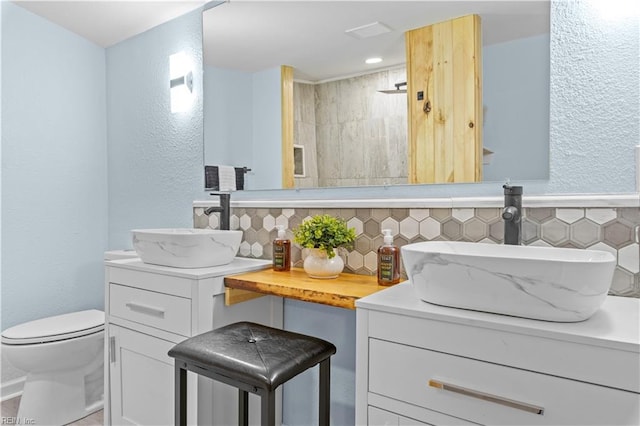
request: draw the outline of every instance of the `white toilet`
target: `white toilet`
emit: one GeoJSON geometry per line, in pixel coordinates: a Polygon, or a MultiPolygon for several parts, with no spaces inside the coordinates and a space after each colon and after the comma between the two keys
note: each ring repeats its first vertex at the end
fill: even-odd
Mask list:
{"type": "Polygon", "coordinates": [[[33,421],[38,425],[63,425],[84,417],[102,408],[102,399],[101,394],[97,397],[88,395],[87,389],[93,380],[93,387],[101,390],[104,346],[104,312],[97,310],[87,310],[37,320],[14,326],[2,332],[2,351],[8,362],[20,370],[26,371],[27,375],[17,417],[26,421],[33,421]]]}

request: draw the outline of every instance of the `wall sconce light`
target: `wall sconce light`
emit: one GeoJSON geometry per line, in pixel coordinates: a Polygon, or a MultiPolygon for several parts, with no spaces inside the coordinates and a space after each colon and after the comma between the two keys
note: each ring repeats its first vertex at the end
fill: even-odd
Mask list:
{"type": "Polygon", "coordinates": [[[171,80],[170,81],[170,88],[173,89],[181,85],[186,85],[186,88],[190,91],[188,92],[193,92],[193,74],[190,70],[185,76],[175,78],[171,80]]]}
{"type": "Polygon", "coordinates": [[[189,60],[184,52],[180,52],[170,56],[170,93],[171,111],[172,113],[189,111],[193,103],[193,74],[189,60]]]}

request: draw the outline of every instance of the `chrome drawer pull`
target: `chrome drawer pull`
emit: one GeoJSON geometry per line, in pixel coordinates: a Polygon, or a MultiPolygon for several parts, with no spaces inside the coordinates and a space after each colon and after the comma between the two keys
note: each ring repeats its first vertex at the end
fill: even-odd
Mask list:
{"type": "Polygon", "coordinates": [[[145,314],[147,314],[164,318],[165,313],[164,309],[130,302],[131,303],[126,303],[126,307],[133,311],[145,314]]]}
{"type": "Polygon", "coordinates": [[[488,401],[539,415],[544,415],[544,408],[530,404],[517,401],[497,396],[474,390],[451,384],[431,379],[428,383],[430,387],[432,387],[460,394],[488,401]]]}

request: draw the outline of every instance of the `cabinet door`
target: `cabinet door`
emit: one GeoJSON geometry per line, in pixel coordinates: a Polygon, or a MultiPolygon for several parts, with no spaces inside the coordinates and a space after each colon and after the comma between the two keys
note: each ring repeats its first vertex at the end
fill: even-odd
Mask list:
{"type": "Polygon", "coordinates": [[[175,343],[157,338],[114,325],[110,325],[109,330],[110,338],[114,339],[111,349],[113,353],[110,360],[111,400],[111,421],[113,425],[147,425],[151,426],[174,425],[174,366],[173,359],[167,356],[167,352],[173,347],[175,343]]]}

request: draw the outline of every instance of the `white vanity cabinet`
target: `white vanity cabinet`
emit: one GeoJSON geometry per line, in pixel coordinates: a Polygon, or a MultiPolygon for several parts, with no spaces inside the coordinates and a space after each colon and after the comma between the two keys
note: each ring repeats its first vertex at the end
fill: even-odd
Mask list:
{"type": "MultiPolygon", "coordinates": [[[[282,328],[283,322],[282,298],[266,296],[231,306],[224,306],[224,276],[267,268],[272,262],[258,259],[237,258],[230,264],[213,268],[182,269],[144,264],[137,258],[105,262],[105,311],[106,315],[105,366],[105,409],[104,416],[106,425],[145,425],[154,426],[174,424],[174,363],[167,353],[173,346],[189,337],[238,321],[251,321],[282,328]]],[[[237,389],[189,372],[188,379],[188,424],[193,425],[224,425],[237,423],[237,389]]],[[[250,418],[252,424],[259,419],[259,400],[252,395],[250,418]]]]}
{"type": "Polygon", "coordinates": [[[419,300],[410,284],[405,282],[357,301],[356,389],[356,425],[414,424],[571,425],[640,425],[640,299],[608,297],[602,308],[591,319],[576,323],[553,323],[438,306],[419,300]]]}

